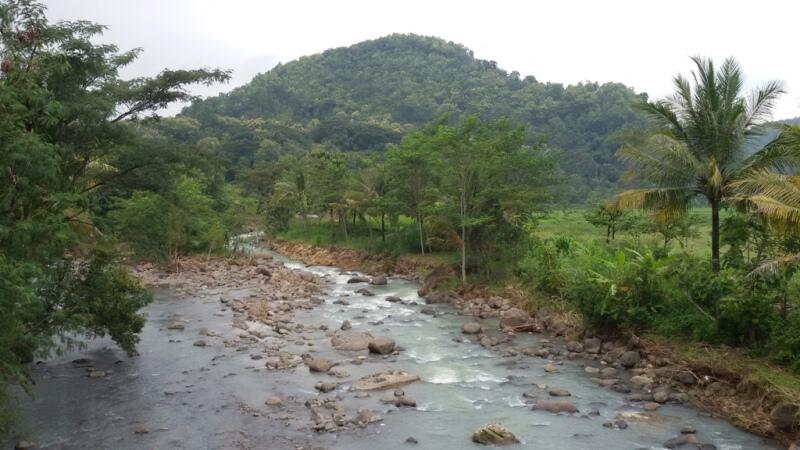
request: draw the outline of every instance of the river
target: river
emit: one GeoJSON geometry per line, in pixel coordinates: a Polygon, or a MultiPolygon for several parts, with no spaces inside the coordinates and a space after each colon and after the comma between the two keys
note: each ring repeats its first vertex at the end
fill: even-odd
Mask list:
{"type": "MultiPolygon", "coordinates": [[[[461,334],[461,324],[474,319],[462,316],[450,305],[434,305],[435,315],[421,314],[416,283],[391,277],[386,286],[368,286],[374,297],[354,293],[365,285],[346,283],[353,274],[330,267],[311,267],[276,255],[289,269],[312,271],[324,280],[323,304],[312,310],[295,312],[293,321],[336,329],[347,319],[355,329],[392,337],[404,350],[394,357],[370,356],[356,360],[331,348],[328,336],[322,331],[282,342],[285,351],[300,354],[313,347],[318,354],[339,362],[349,374],[334,391],[324,395],[313,389],[317,380],[331,381],[330,375],[312,373],[302,364],[293,369],[268,371],[253,349],[223,346],[223,338],[236,335],[231,309],[219,303],[220,291],[212,289],[191,298],[177,300],[170,289],[157,289],[154,303],[146,308],[148,319],[139,344],[140,356],[128,358],[107,339],[93,340],[86,348],[33,365],[33,397],[22,396],[19,407],[21,432],[43,449],[277,449],[308,448],[349,449],[450,449],[483,448],[469,440],[476,427],[491,422],[501,422],[522,441],[517,447],[541,450],[618,449],[659,449],[686,426],[696,427],[698,440],[722,450],[778,449],[777,445],[685,406],[666,405],[646,416],[640,406],[626,401],[626,395],[596,386],[583,371],[586,364],[597,365],[596,361],[557,360],[558,373],[547,373],[544,369],[547,359],[522,356],[507,357],[478,345],[474,338],[461,334]],[[311,430],[305,401],[318,397],[336,397],[350,411],[368,407],[383,416],[380,423],[336,433],[318,433],[311,430]],[[405,395],[416,400],[417,408],[398,408],[378,401],[385,394],[358,395],[348,390],[350,380],[387,369],[399,369],[419,375],[421,381],[403,387],[405,395]],[[524,393],[531,390],[544,392],[553,387],[567,389],[581,414],[558,415],[532,409],[524,393]],[[222,335],[203,348],[193,345],[202,329],[214,329],[222,335]],[[186,319],[185,330],[170,330],[166,325],[178,315],[186,319]],[[624,417],[627,429],[605,428],[603,423],[624,417]],[[285,400],[282,408],[265,407],[265,402],[276,395],[285,400]],[[106,374],[98,379],[87,376],[87,365],[106,374]],[[403,298],[403,304],[384,301],[389,295],[403,298]],[[405,441],[413,436],[416,446],[405,441]]],[[[540,345],[545,337],[528,333],[515,338],[515,346],[540,345]]],[[[480,321],[485,330],[498,330],[497,320],[480,321]]],[[[13,448],[15,443],[6,441],[3,448],[13,448]]],[[[225,292],[234,297],[245,293],[225,292]]]]}

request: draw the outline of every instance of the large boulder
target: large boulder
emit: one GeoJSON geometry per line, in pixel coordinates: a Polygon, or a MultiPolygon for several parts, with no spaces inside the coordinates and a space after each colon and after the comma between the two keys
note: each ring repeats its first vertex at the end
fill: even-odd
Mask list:
{"type": "Polygon", "coordinates": [[[560,413],[576,413],[579,411],[573,402],[566,400],[541,400],[536,403],[532,409],[541,410],[557,414],[560,413]]]}
{"type": "Polygon", "coordinates": [[[384,355],[389,354],[393,352],[395,348],[395,341],[392,339],[385,336],[376,336],[368,345],[369,352],[384,355]]]}
{"type": "Polygon", "coordinates": [[[386,276],[380,275],[373,277],[371,281],[370,280],[370,284],[375,285],[386,285],[388,281],[387,280],[386,276]]]}
{"type": "Polygon", "coordinates": [[[419,376],[401,371],[388,371],[369,375],[362,378],[353,383],[350,390],[359,391],[379,390],[393,388],[414,382],[419,380],[419,376]]]}
{"type": "Polygon", "coordinates": [[[586,338],[583,343],[584,351],[588,353],[596,354],[600,352],[602,342],[597,338],[586,338]]]}
{"type": "Polygon", "coordinates": [[[771,421],[774,427],[779,430],[788,432],[796,430],[800,430],[800,406],[798,405],[784,402],[779,404],[771,410],[770,417],[771,421]]]}
{"type": "Polygon", "coordinates": [[[640,360],[640,355],[638,351],[633,350],[631,351],[627,351],[621,354],[618,360],[621,365],[626,368],[631,368],[635,366],[640,360]]]}
{"type": "Polygon", "coordinates": [[[518,308],[511,308],[503,313],[500,320],[500,325],[501,329],[506,328],[517,328],[529,324],[530,320],[530,316],[525,312],[518,308]]]}
{"type": "Polygon", "coordinates": [[[491,423],[480,427],[472,434],[472,441],[476,443],[487,445],[505,445],[519,443],[519,441],[511,431],[499,424],[495,423],[491,423]]]}
{"type": "Polygon", "coordinates": [[[476,322],[468,322],[462,325],[462,333],[467,334],[477,334],[481,332],[482,328],[480,324],[476,322]]]}
{"type": "Polygon", "coordinates": [[[308,358],[304,360],[310,371],[315,372],[327,373],[333,366],[333,363],[329,360],[325,358],[317,357],[319,358],[308,358]]]}
{"type": "Polygon", "coordinates": [[[331,343],[334,348],[338,350],[349,351],[358,351],[367,350],[371,341],[373,340],[373,336],[367,332],[352,330],[338,330],[331,339],[331,343]]]}

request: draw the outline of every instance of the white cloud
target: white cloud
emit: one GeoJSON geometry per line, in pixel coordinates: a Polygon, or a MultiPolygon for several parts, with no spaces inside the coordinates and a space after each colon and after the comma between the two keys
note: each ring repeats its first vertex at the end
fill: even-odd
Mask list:
{"type": "Polygon", "coordinates": [[[204,96],[228,90],[271,68],[278,61],[286,62],[301,56],[396,32],[414,32],[459,42],[474,50],[477,57],[497,61],[502,68],[545,81],[572,83],[584,80],[619,81],[657,97],[670,93],[672,74],[691,70],[690,55],[700,54],[718,59],[733,55],[741,61],[752,87],[774,77],[785,81],[789,92],[776,109],[776,118],[800,117],[800,59],[792,56],[797,37],[795,20],[800,14],[800,2],[788,0],[726,1],[673,0],[669,2],[565,0],[545,2],[541,1],[374,1],[346,0],[333,1],[193,0],[48,0],[50,16],[55,19],[88,19],[110,26],[105,38],[125,48],[144,47],[142,58],[125,72],[125,76],[150,75],[165,67],[220,67],[234,69],[234,79],[230,85],[198,90],[204,96]]]}

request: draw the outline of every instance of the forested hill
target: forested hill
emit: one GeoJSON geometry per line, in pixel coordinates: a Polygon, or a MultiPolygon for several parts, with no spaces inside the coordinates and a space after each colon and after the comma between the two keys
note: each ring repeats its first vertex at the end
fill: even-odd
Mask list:
{"type": "Polygon", "coordinates": [[[433,37],[395,34],[389,36],[327,51],[283,64],[255,77],[250,83],[225,94],[196,103],[183,112],[187,115],[207,122],[218,115],[244,119],[265,119],[301,128],[311,142],[345,150],[380,150],[390,143],[395,143],[409,130],[449,112],[455,119],[464,114],[476,114],[485,119],[507,116],[528,125],[536,138],[543,138],[551,148],[565,151],[562,167],[569,173],[613,183],[619,174],[619,165],[613,156],[617,146],[607,138],[621,128],[638,126],[642,121],[632,106],[637,99],[637,93],[620,83],[597,84],[589,82],[571,86],[538,82],[533,76],[521,77],[519,73],[502,70],[495,62],[476,59],[467,47],[433,37]]]}

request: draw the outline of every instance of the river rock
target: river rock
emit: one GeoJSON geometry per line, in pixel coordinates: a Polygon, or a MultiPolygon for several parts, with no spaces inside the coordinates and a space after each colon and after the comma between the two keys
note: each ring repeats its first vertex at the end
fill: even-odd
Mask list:
{"type": "Polygon", "coordinates": [[[603,378],[611,378],[616,377],[618,373],[617,369],[611,367],[607,367],[602,369],[601,369],[600,373],[603,378]]]}
{"type": "Polygon", "coordinates": [[[697,380],[695,376],[691,373],[687,371],[682,371],[676,375],[675,379],[679,382],[686,385],[692,385],[696,384],[697,380]]]}
{"type": "Polygon", "coordinates": [[[392,303],[398,303],[402,302],[402,299],[400,297],[394,296],[388,296],[384,298],[386,299],[385,300],[392,303]]]}
{"type": "Polygon", "coordinates": [[[207,345],[206,341],[202,340],[196,340],[193,344],[193,346],[198,347],[206,347],[207,345]]]}
{"type": "Polygon", "coordinates": [[[361,288],[355,291],[355,292],[362,295],[367,296],[373,296],[375,295],[373,292],[366,288],[361,288]]]}
{"type": "Polygon", "coordinates": [[[352,385],[351,390],[358,391],[379,390],[392,388],[415,382],[419,380],[419,376],[401,371],[387,371],[366,376],[358,380],[352,385]]]}
{"type": "Polygon", "coordinates": [[[596,338],[586,338],[583,344],[584,348],[584,352],[594,354],[600,353],[601,343],[600,339],[596,338]]]}
{"type": "Polygon", "coordinates": [[[329,371],[333,367],[333,363],[329,360],[325,358],[317,357],[319,358],[307,358],[304,362],[308,367],[310,371],[315,372],[325,373],[329,371]]]}
{"type": "Polygon", "coordinates": [[[570,401],[566,400],[541,400],[536,403],[533,408],[537,410],[542,410],[553,413],[576,413],[579,411],[575,404],[570,401]]]}
{"type": "Polygon", "coordinates": [[[386,276],[380,275],[372,278],[372,279],[369,284],[376,285],[385,285],[387,284],[387,280],[386,276]]]}
{"type": "Polygon", "coordinates": [[[581,353],[584,349],[583,345],[579,342],[575,341],[571,341],[567,343],[566,347],[569,352],[577,353],[581,353]]]}
{"type": "Polygon", "coordinates": [[[392,339],[385,336],[376,336],[368,345],[369,352],[384,355],[389,354],[393,352],[395,348],[395,341],[392,339]]]}
{"type": "Polygon", "coordinates": [[[450,298],[447,294],[443,293],[429,293],[425,298],[425,304],[437,304],[448,303],[450,302],[450,298]]]}
{"type": "Polygon", "coordinates": [[[512,432],[500,424],[493,423],[482,426],[475,431],[472,436],[472,441],[476,443],[487,445],[505,445],[519,443],[519,441],[512,432]]]}
{"type": "Polygon", "coordinates": [[[266,401],[265,404],[269,406],[282,406],[283,403],[281,398],[277,396],[273,396],[266,401]]]}
{"type": "Polygon", "coordinates": [[[645,411],[652,412],[657,410],[660,406],[660,404],[655,402],[648,402],[643,404],[643,408],[645,411]]]}
{"type": "Polygon", "coordinates": [[[683,435],[672,438],[666,441],[663,445],[665,448],[670,449],[679,448],[691,444],[696,444],[697,440],[694,434],[686,434],[688,435],[683,435]]]}
{"type": "Polygon", "coordinates": [[[184,330],[185,326],[185,324],[181,321],[172,321],[167,327],[167,329],[174,330],[184,330]]]}
{"type": "Polygon", "coordinates": [[[320,381],[315,384],[315,389],[319,390],[320,392],[327,393],[336,389],[337,385],[337,383],[333,382],[326,382],[320,381]]]}
{"type": "Polygon", "coordinates": [[[380,421],[382,420],[382,417],[374,411],[367,409],[362,408],[358,410],[355,418],[355,422],[364,425],[380,421]]]}
{"type": "Polygon", "coordinates": [[[371,280],[367,277],[363,276],[355,276],[348,279],[347,283],[349,284],[364,283],[369,283],[370,281],[371,280]]]}
{"type": "Polygon", "coordinates": [[[554,365],[549,363],[543,366],[544,371],[548,373],[556,373],[558,372],[558,368],[554,365]]]}
{"type": "Polygon", "coordinates": [[[564,389],[556,388],[554,388],[549,390],[549,395],[555,397],[566,397],[571,396],[571,394],[568,390],[564,389]]]}
{"type": "Polygon", "coordinates": [[[800,429],[800,406],[785,402],[774,407],[770,413],[770,420],[774,427],[779,430],[788,432],[796,429],[800,429]]]}
{"type": "Polygon", "coordinates": [[[669,393],[666,391],[661,390],[663,391],[658,391],[653,394],[653,398],[655,402],[660,403],[664,403],[668,401],[669,399],[669,393]]]}
{"type": "Polygon", "coordinates": [[[481,333],[482,329],[481,325],[476,322],[468,322],[462,325],[462,333],[467,334],[476,334],[481,333]]]}
{"type": "Polygon", "coordinates": [[[35,448],[35,446],[32,442],[24,440],[19,440],[15,445],[14,450],[27,450],[35,448]]]}
{"type": "Polygon", "coordinates": [[[640,355],[638,351],[626,351],[620,355],[618,360],[621,365],[626,368],[631,368],[635,366],[640,360],[640,355]]]}
{"type": "Polygon", "coordinates": [[[631,378],[630,381],[633,384],[639,387],[655,383],[653,379],[647,376],[643,375],[636,375],[631,378]]]}
{"type": "Polygon", "coordinates": [[[525,312],[518,308],[511,308],[503,313],[500,322],[500,329],[509,328],[515,328],[523,326],[528,324],[530,319],[529,315],[525,312]]]}
{"type": "Polygon", "coordinates": [[[344,320],[341,325],[340,328],[340,330],[345,330],[343,331],[349,330],[353,327],[349,321],[350,320],[344,320]]]}
{"type": "Polygon", "coordinates": [[[338,350],[349,351],[358,351],[367,350],[371,341],[373,340],[373,336],[370,333],[366,332],[351,330],[338,330],[331,339],[331,343],[334,348],[338,350]]]}
{"type": "Polygon", "coordinates": [[[395,403],[394,401],[395,406],[400,407],[416,407],[417,405],[416,401],[413,399],[404,395],[395,398],[395,403]]]}

